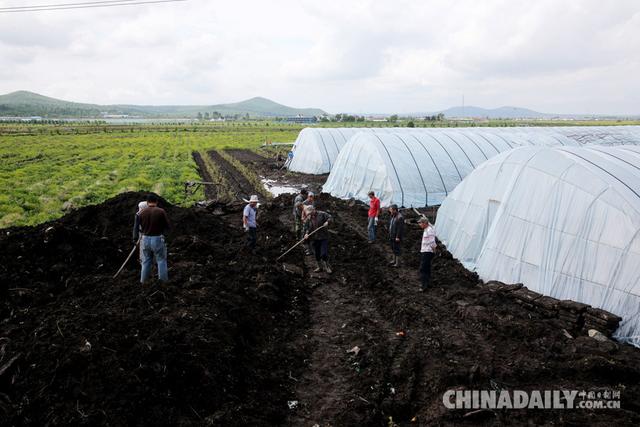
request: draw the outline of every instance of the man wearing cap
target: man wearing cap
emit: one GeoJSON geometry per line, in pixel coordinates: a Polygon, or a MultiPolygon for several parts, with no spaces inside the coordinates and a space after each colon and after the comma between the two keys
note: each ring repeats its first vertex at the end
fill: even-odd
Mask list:
{"type": "Polygon", "coordinates": [[[393,258],[389,264],[394,267],[399,267],[400,263],[401,245],[404,233],[404,218],[401,213],[400,213],[396,204],[392,204],[389,208],[389,210],[391,217],[389,224],[389,236],[391,247],[393,254],[393,258]]]}
{"type": "Polygon", "coordinates": [[[253,253],[255,250],[257,236],[256,232],[257,228],[256,214],[257,215],[258,195],[252,195],[249,200],[243,211],[243,226],[247,234],[247,240],[246,245],[249,250],[253,253]]]}
{"type": "Polygon", "coordinates": [[[295,198],[293,204],[293,211],[294,229],[296,237],[299,240],[302,236],[302,220],[303,204],[306,199],[308,195],[308,191],[304,188],[300,190],[300,192],[295,198]]]}
{"type": "Polygon", "coordinates": [[[327,227],[332,218],[327,212],[319,211],[313,206],[305,206],[306,216],[306,221],[304,225],[305,241],[311,239],[317,264],[314,272],[319,272],[323,270],[329,273],[333,273],[328,263],[328,241],[329,235],[327,227]]]}
{"type": "Polygon", "coordinates": [[[379,198],[375,197],[374,191],[370,191],[368,194],[370,201],[370,207],[368,213],[368,242],[373,244],[376,239],[376,229],[378,221],[378,217],[380,212],[380,202],[379,198]]]}
{"type": "MultiPolygon", "coordinates": [[[[157,206],[158,202],[158,197],[154,194],[149,194],[147,198],[147,207],[139,212],[140,231],[142,235],[140,239],[140,250],[142,266],[140,282],[144,284],[148,280],[151,273],[153,259],[155,258],[157,265],[159,281],[168,282],[167,250],[165,242],[164,235],[171,227],[169,219],[164,209],[157,206]]],[[[137,240],[137,236],[135,233],[133,238],[137,240]]]]}
{"type": "Polygon", "coordinates": [[[431,270],[431,264],[437,247],[436,240],[436,236],[434,228],[426,217],[422,216],[418,221],[419,225],[423,229],[423,233],[421,245],[421,259],[419,273],[420,271],[421,287],[421,292],[426,291],[430,284],[431,270]]]}

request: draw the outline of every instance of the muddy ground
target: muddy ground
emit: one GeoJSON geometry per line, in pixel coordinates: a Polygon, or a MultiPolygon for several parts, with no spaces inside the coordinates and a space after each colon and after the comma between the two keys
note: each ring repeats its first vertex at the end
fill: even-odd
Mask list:
{"type": "Polygon", "coordinates": [[[241,204],[214,203],[207,208],[184,209],[164,204],[175,226],[168,236],[170,283],[139,285],[137,261],[131,262],[118,279],[111,278],[132,247],[130,228],[135,207],[144,194],[126,193],[99,205],[75,211],[59,220],[35,227],[5,229],[0,235],[0,423],[8,425],[206,425],[384,426],[395,425],[638,425],[640,421],[640,350],[611,341],[600,342],[588,337],[582,325],[557,312],[549,313],[484,285],[444,250],[434,261],[434,286],[425,293],[418,292],[417,266],[420,229],[409,223],[401,269],[388,268],[384,217],[378,243],[367,245],[365,233],[366,207],[320,195],[319,207],[333,214],[330,254],[334,274],[312,274],[313,262],[296,249],[280,263],[274,260],[292,244],[290,196],[281,196],[260,206],[258,255],[244,253],[244,235],[240,226],[241,204]],[[544,390],[571,389],[593,391],[608,389],[621,391],[621,410],[447,410],[441,402],[444,391],[455,388],[544,390]],[[358,355],[347,351],[358,346],[358,355]]]}

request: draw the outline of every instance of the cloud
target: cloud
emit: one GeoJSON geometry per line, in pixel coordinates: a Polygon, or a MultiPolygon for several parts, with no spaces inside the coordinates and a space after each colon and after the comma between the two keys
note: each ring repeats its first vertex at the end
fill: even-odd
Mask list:
{"type": "MultiPolygon", "coordinates": [[[[334,112],[395,112],[432,111],[459,104],[464,93],[467,103],[489,107],[514,105],[552,112],[639,113],[640,33],[640,5],[635,1],[600,2],[592,0],[558,2],[547,0],[533,2],[521,0],[451,1],[442,0],[381,2],[372,0],[336,1],[285,0],[270,2],[242,0],[222,3],[203,0],[192,0],[183,3],[23,14],[0,14],[0,55],[2,59],[0,93],[23,89],[83,102],[165,104],[210,104],[263,96],[295,106],[316,106],[334,112]]],[[[0,1],[0,7],[11,3],[0,1]]]]}

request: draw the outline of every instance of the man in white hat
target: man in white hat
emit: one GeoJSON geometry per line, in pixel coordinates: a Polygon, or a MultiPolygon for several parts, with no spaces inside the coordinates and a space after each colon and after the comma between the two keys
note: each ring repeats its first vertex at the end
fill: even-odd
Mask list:
{"type": "Polygon", "coordinates": [[[256,216],[257,214],[258,196],[253,194],[250,198],[249,203],[245,207],[243,211],[243,226],[245,230],[248,234],[246,246],[253,253],[255,249],[257,237],[256,235],[257,225],[256,216]]]}

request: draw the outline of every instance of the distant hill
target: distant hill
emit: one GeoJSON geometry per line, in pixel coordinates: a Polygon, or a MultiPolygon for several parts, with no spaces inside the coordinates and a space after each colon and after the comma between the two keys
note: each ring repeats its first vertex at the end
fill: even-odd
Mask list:
{"type": "Polygon", "coordinates": [[[211,115],[215,112],[222,116],[248,116],[252,118],[260,118],[302,116],[319,116],[327,114],[322,110],[315,108],[297,108],[289,107],[261,97],[257,97],[237,103],[206,105],[170,105],[162,106],[140,105],[103,105],[79,103],[60,100],[26,91],[18,91],[4,95],[0,95],[0,116],[16,116],[23,117],[38,116],[54,118],[73,117],[99,118],[105,115],[121,115],[151,117],[167,117],[171,118],[184,117],[196,117],[198,113],[211,115]]]}
{"type": "Polygon", "coordinates": [[[39,116],[62,117],[95,117],[100,115],[101,110],[98,105],[68,102],[26,91],[18,91],[4,95],[0,95],[0,116],[39,116]]]}
{"type": "Polygon", "coordinates": [[[559,117],[557,114],[552,114],[542,113],[532,110],[524,108],[506,106],[493,109],[488,109],[480,107],[470,106],[463,107],[459,106],[436,112],[438,113],[442,113],[447,117],[456,117],[460,118],[465,117],[481,118],[500,119],[498,118],[511,119],[522,118],[537,119],[559,117]]]}

